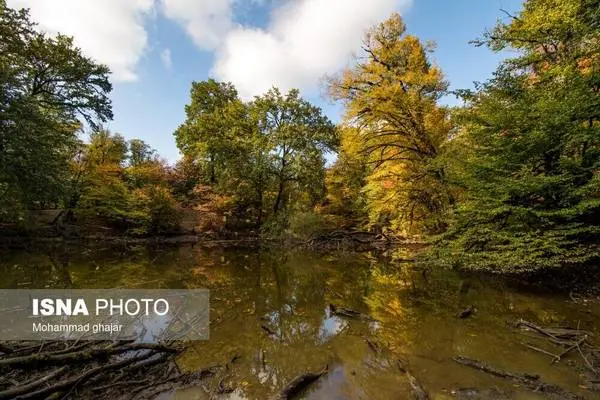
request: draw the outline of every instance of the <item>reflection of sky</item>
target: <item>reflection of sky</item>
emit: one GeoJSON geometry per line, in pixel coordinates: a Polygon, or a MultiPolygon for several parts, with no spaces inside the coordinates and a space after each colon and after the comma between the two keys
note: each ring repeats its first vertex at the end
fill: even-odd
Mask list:
{"type": "Polygon", "coordinates": [[[342,331],[348,325],[347,321],[339,317],[332,315],[328,306],[325,309],[325,314],[322,322],[319,328],[318,339],[318,343],[323,343],[327,341],[332,337],[336,335],[342,331]]]}

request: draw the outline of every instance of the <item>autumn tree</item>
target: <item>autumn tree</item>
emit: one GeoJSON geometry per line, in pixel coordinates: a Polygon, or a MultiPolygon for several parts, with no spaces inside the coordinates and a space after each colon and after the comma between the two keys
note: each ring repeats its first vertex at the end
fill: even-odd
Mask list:
{"type": "Polygon", "coordinates": [[[338,215],[343,218],[343,224],[357,227],[361,227],[368,224],[367,205],[367,199],[363,189],[366,183],[366,178],[369,171],[367,158],[361,150],[363,144],[358,141],[359,136],[356,127],[347,126],[340,129],[340,145],[338,149],[336,161],[326,172],[326,182],[327,198],[325,211],[334,215],[338,215]]]}
{"type": "Polygon", "coordinates": [[[424,45],[414,36],[405,33],[406,28],[399,14],[393,14],[390,18],[369,30],[366,34],[362,48],[363,56],[357,59],[356,65],[344,70],[340,76],[331,80],[330,91],[332,97],[345,103],[345,125],[352,128],[356,137],[351,139],[360,145],[360,152],[366,157],[365,162],[369,170],[364,188],[371,224],[392,228],[396,231],[411,233],[443,231],[445,225],[443,219],[444,212],[453,200],[447,187],[444,166],[437,160],[452,128],[446,109],[438,105],[438,100],[446,93],[447,85],[440,70],[429,62],[427,54],[430,48],[424,45]]]}

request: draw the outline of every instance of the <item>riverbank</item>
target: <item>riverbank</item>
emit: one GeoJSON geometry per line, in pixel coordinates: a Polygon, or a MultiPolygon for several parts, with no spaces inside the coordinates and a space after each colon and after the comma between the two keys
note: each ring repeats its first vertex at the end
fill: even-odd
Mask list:
{"type": "MultiPolygon", "coordinates": [[[[413,262],[427,274],[434,268],[448,268],[440,265],[436,259],[421,256],[432,246],[420,239],[392,238],[370,232],[346,230],[333,230],[312,235],[308,239],[290,236],[271,238],[261,236],[253,232],[222,232],[218,234],[211,232],[201,234],[181,233],[165,236],[140,237],[138,236],[99,234],[66,237],[58,234],[42,236],[36,235],[1,235],[0,248],[5,251],[29,249],[36,249],[50,252],[62,248],[64,252],[70,249],[84,248],[89,252],[99,248],[113,248],[122,251],[137,247],[166,247],[189,246],[202,248],[243,249],[258,249],[278,251],[310,251],[322,254],[341,251],[352,253],[372,253],[378,257],[386,257],[393,263],[413,262]]],[[[494,273],[457,268],[461,274],[494,281],[499,279],[514,287],[541,293],[552,291],[563,293],[578,301],[600,301],[600,283],[597,278],[600,274],[600,266],[591,264],[584,267],[576,265],[530,272],[510,273],[494,273]]]]}

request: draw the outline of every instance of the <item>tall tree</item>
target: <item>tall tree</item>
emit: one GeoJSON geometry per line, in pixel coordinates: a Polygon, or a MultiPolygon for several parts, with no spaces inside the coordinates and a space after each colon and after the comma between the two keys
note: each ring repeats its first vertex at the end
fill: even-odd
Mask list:
{"type": "Polygon", "coordinates": [[[330,90],[332,97],[345,103],[345,124],[353,128],[370,170],[365,188],[371,222],[409,232],[424,230],[436,232],[443,229],[442,214],[452,199],[446,186],[444,169],[437,161],[451,128],[446,109],[438,106],[437,101],[446,91],[447,85],[439,69],[431,64],[427,57],[428,47],[421,44],[417,37],[405,34],[405,26],[399,14],[393,14],[390,18],[369,30],[366,35],[363,47],[364,57],[359,58],[356,64],[331,81],[330,90]]]}
{"type": "Polygon", "coordinates": [[[278,89],[273,88],[264,95],[256,98],[250,107],[257,118],[259,135],[264,138],[264,154],[271,157],[273,166],[272,170],[276,183],[276,194],[273,206],[273,212],[278,213],[285,205],[288,186],[293,183],[314,198],[322,197],[324,184],[324,154],[337,148],[338,138],[335,128],[328,118],[322,114],[321,110],[300,97],[299,91],[295,89],[289,91],[286,95],[282,95],[278,89]]]}
{"type": "Polygon", "coordinates": [[[7,7],[5,0],[0,0],[0,210],[5,215],[9,204],[26,207],[47,202],[58,202],[64,190],[65,175],[68,171],[68,164],[77,147],[77,131],[80,126],[80,118],[92,125],[112,118],[111,105],[108,95],[112,88],[108,80],[109,69],[83,55],[79,49],[74,47],[71,38],[61,35],[50,37],[37,31],[36,25],[31,21],[27,10],[14,10],[7,7]]]}
{"type": "Polygon", "coordinates": [[[239,102],[237,91],[230,83],[223,83],[210,79],[202,82],[193,82],[190,94],[190,102],[185,108],[186,120],[174,133],[178,147],[184,155],[192,157],[201,163],[207,173],[209,182],[213,184],[217,182],[220,169],[228,156],[230,140],[231,127],[230,122],[226,115],[229,105],[235,102],[239,102]]]}
{"type": "Polygon", "coordinates": [[[511,17],[507,23],[501,23],[480,41],[497,51],[509,48],[518,51],[519,55],[502,63],[494,77],[476,92],[463,92],[469,106],[458,114],[463,125],[452,146],[464,153],[456,171],[466,189],[463,203],[456,209],[454,226],[445,237],[443,249],[451,254],[453,260],[474,268],[483,268],[497,271],[516,272],[584,263],[600,257],[598,238],[600,231],[600,42],[600,3],[596,0],[528,0],[520,14],[511,17]]]}

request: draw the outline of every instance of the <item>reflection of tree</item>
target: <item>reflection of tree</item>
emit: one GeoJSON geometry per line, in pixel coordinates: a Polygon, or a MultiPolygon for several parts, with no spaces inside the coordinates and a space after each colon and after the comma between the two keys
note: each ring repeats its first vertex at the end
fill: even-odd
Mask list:
{"type": "MultiPolygon", "coordinates": [[[[145,288],[210,288],[210,341],[197,342],[179,359],[182,369],[195,369],[213,364],[222,364],[236,354],[242,356],[231,368],[228,379],[248,398],[269,398],[286,382],[307,370],[316,371],[329,364],[332,373],[315,386],[315,398],[405,398],[406,381],[398,378],[398,370],[374,356],[364,338],[369,338],[385,346],[391,352],[390,359],[403,358],[419,381],[434,393],[458,382],[464,385],[477,385],[477,374],[458,369],[448,359],[458,353],[516,370],[520,369],[513,354],[522,354],[522,347],[509,337],[504,322],[523,316],[532,320],[551,318],[555,320],[581,318],[560,300],[553,302],[517,292],[450,271],[432,270],[403,261],[411,258],[410,254],[393,252],[382,258],[371,255],[341,254],[319,256],[306,253],[240,249],[206,249],[198,247],[159,248],[149,249],[142,246],[130,250],[100,249],[91,250],[65,249],[50,255],[31,252],[16,252],[0,257],[0,278],[2,287],[145,288]],[[326,307],[331,303],[372,315],[379,323],[343,319],[330,315],[326,307]],[[473,303],[480,311],[471,319],[459,320],[454,316],[459,310],[473,303]],[[263,325],[276,334],[269,336],[263,325]]],[[[544,368],[550,368],[548,361],[543,359],[544,368]]]]}

